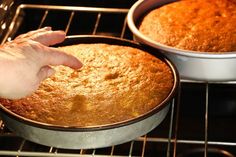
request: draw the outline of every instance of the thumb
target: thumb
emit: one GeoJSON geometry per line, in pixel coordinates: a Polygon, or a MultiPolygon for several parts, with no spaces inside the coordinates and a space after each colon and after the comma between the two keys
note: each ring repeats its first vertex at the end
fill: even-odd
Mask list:
{"type": "Polygon", "coordinates": [[[38,79],[39,83],[40,82],[49,77],[55,73],[55,70],[53,69],[49,66],[43,66],[39,71],[37,75],[38,79]]]}

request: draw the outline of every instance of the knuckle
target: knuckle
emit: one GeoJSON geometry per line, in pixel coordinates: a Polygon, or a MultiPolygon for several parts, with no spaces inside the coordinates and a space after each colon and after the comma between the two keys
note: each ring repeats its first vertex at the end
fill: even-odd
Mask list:
{"type": "Polygon", "coordinates": [[[33,50],[37,51],[41,49],[42,49],[41,43],[40,45],[38,42],[35,42],[31,40],[29,40],[28,43],[31,47],[33,50]]]}

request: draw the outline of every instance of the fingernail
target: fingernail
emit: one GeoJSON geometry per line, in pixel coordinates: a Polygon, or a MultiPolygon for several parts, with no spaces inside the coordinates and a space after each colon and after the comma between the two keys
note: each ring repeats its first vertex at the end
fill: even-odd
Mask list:
{"type": "Polygon", "coordinates": [[[48,30],[52,30],[52,27],[48,26],[46,26],[42,29],[48,30]]]}
{"type": "Polygon", "coordinates": [[[82,62],[78,60],[77,61],[77,69],[84,67],[83,66],[82,62]]]}

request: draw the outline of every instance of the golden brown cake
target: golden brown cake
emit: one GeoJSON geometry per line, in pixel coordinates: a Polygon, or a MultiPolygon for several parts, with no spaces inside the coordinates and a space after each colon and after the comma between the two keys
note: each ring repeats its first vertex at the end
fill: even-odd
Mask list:
{"type": "Polygon", "coordinates": [[[139,29],[141,33],[156,41],[165,45],[171,46],[176,48],[196,51],[209,52],[225,52],[236,51],[236,0],[184,0],[171,3],[155,9],[146,14],[141,23],[139,29]]]}
{"type": "Polygon", "coordinates": [[[55,75],[43,81],[38,90],[30,96],[19,100],[11,100],[1,99],[0,103],[10,110],[20,115],[37,121],[51,124],[71,126],[78,126],[82,127],[114,123],[124,121],[138,116],[154,108],[166,98],[173,86],[173,74],[169,66],[161,60],[145,52],[135,48],[124,46],[101,44],[83,44],[61,47],[60,49],[77,57],[81,60],[84,66],[79,70],[74,70],[64,66],[60,66],[54,67],[57,71],[55,75]]]}

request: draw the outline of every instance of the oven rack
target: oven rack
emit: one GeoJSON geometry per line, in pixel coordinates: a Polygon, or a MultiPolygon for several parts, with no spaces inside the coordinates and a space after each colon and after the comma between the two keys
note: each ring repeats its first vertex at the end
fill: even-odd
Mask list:
{"type": "MultiPolygon", "coordinates": [[[[107,148],[94,149],[88,150],[72,150],[60,149],[39,145],[23,139],[17,136],[8,130],[0,120],[0,156],[48,156],[79,157],[94,156],[103,157],[107,156],[122,157],[126,156],[129,157],[142,156],[153,157],[151,156],[182,157],[190,152],[185,150],[201,150],[204,157],[210,156],[210,153],[215,153],[227,156],[233,157],[236,153],[235,149],[236,145],[236,137],[231,139],[224,140],[220,139],[209,138],[210,134],[209,127],[209,118],[211,114],[209,114],[209,101],[211,98],[211,92],[217,85],[222,86],[232,86],[236,91],[236,82],[210,82],[186,80],[181,80],[181,87],[176,98],[172,101],[170,110],[166,118],[162,123],[162,124],[146,135],[145,135],[127,143],[107,148]],[[183,94],[188,86],[195,88],[201,87],[203,99],[203,108],[200,120],[202,130],[199,134],[201,136],[192,137],[178,134],[182,131],[180,125],[182,118],[181,108],[184,97],[183,94]]],[[[50,21],[46,20],[50,17],[51,12],[66,14],[68,14],[67,23],[64,27],[65,32],[69,35],[85,34],[82,31],[76,32],[69,31],[72,27],[76,27],[78,25],[72,26],[73,22],[81,13],[92,14],[95,22],[91,22],[93,26],[91,30],[86,32],[85,33],[91,35],[103,34],[132,40],[132,34],[127,26],[126,19],[128,8],[109,8],[64,6],[46,5],[21,4],[17,8],[15,15],[7,30],[6,34],[2,39],[1,44],[12,39],[19,34],[48,25],[50,21]],[[120,21],[118,30],[114,25],[115,32],[102,23],[104,16],[110,20],[116,18],[120,21]],[[23,18],[23,17],[36,10],[40,12],[41,16],[36,18],[38,21],[37,26],[35,23],[31,26],[31,23],[23,18]],[[25,23],[30,26],[30,27],[26,27],[25,23]]],[[[233,128],[232,132],[225,130],[227,134],[232,134],[234,130],[233,128]]],[[[186,130],[190,129],[192,132],[191,126],[186,130]]]]}

